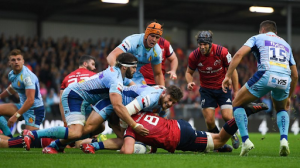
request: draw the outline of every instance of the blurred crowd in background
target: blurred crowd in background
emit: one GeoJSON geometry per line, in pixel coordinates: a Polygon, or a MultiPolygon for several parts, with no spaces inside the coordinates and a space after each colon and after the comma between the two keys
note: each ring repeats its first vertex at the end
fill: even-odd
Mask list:
{"type": "MultiPolygon", "coordinates": [[[[8,57],[11,50],[16,48],[23,51],[26,66],[30,68],[37,76],[39,78],[41,91],[45,104],[47,113],[54,113],[60,116],[58,106],[59,100],[60,84],[66,75],[78,68],[79,57],[83,55],[93,55],[96,59],[96,72],[99,72],[105,69],[108,65],[106,59],[107,55],[116,47],[121,43],[121,39],[105,38],[101,38],[97,41],[92,41],[90,40],[81,42],[76,38],[63,37],[56,39],[50,38],[44,39],[37,37],[28,37],[16,35],[7,37],[3,34],[1,34],[0,39],[0,79],[1,77],[0,88],[1,93],[10,83],[8,81],[8,74],[11,69],[8,63],[8,57]]],[[[174,107],[181,108],[185,106],[194,107],[199,109],[200,105],[199,82],[199,77],[198,73],[194,73],[194,82],[198,85],[194,89],[194,91],[187,91],[186,86],[185,74],[188,63],[189,53],[198,47],[191,45],[187,48],[183,48],[174,44],[170,41],[178,58],[179,65],[177,71],[177,80],[170,80],[168,75],[165,77],[166,81],[166,86],[173,84],[180,86],[184,94],[184,98],[174,107]]],[[[248,80],[257,70],[255,57],[251,54],[248,56],[243,58],[242,62],[237,69],[239,76],[239,80],[240,86],[243,86],[248,80]]],[[[300,81],[298,81],[298,85],[296,89],[296,93],[292,100],[292,106],[290,111],[291,117],[299,117],[300,105],[300,81]]],[[[300,49],[293,48],[294,57],[297,63],[298,71],[300,71],[300,49]]],[[[272,105],[269,94],[258,101],[265,102],[271,107],[272,105]]],[[[12,96],[11,97],[1,101],[8,102],[17,102],[19,98],[12,96]]],[[[228,48],[233,57],[237,49],[228,47],[224,44],[218,44],[228,48]]],[[[272,116],[273,112],[272,108],[264,113],[272,116]]],[[[175,117],[176,113],[173,111],[170,118],[175,117]]],[[[166,68],[169,69],[168,63],[166,60],[166,68]]],[[[198,113],[202,113],[196,111],[193,112],[198,113]]],[[[216,115],[218,118],[218,110],[216,115]]]]}

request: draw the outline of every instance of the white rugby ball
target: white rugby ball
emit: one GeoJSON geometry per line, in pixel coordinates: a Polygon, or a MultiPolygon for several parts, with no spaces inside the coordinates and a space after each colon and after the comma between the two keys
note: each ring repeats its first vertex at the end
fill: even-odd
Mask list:
{"type": "Polygon", "coordinates": [[[141,142],[135,142],[134,149],[134,153],[137,154],[145,154],[147,152],[147,148],[145,144],[141,142]]]}

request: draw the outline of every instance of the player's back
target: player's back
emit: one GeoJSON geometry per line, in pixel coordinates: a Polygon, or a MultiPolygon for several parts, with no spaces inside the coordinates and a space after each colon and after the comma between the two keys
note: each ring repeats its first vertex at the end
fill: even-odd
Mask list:
{"type": "Polygon", "coordinates": [[[125,105],[129,104],[131,102],[135,99],[138,99],[138,102],[142,104],[139,105],[141,106],[143,111],[152,111],[157,108],[160,108],[159,104],[158,106],[158,101],[160,96],[163,91],[163,89],[161,89],[158,87],[153,87],[145,85],[135,85],[128,87],[124,87],[122,95],[123,103],[125,105]]]}
{"type": "Polygon", "coordinates": [[[8,77],[11,82],[12,87],[15,89],[19,96],[21,105],[22,103],[23,105],[27,98],[26,93],[26,89],[34,89],[35,91],[35,96],[34,103],[31,107],[30,109],[37,107],[43,106],[44,105],[43,102],[42,97],[40,93],[40,86],[39,81],[36,75],[32,72],[25,66],[23,66],[22,70],[19,74],[15,74],[14,75],[13,70],[9,73],[8,77]]]}
{"type": "Polygon", "coordinates": [[[113,67],[108,67],[107,69],[92,76],[88,78],[77,83],[72,84],[67,87],[70,88],[85,99],[89,103],[93,104],[97,102],[102,99],[110,97],[109,96],[109,92],[111,87],[113,87],[116,89],[122,89],[123,87],[123,81],[121,72],[119,68],[113,67]]]}
{"type": "Polygon", "coordinates": [[[159,117],[152,113],[139,113],[131,117],[138,123],[142,124],[145,128],[149,130],[149,134],[146,136],[141,136],[135,133],[132,129],[133,128],[128,128],[125,135],[125,137],[128,133],[129,135],[133,133],[136,140],[155,147],[167,149],[170,152],[174,152],[180,141],[180,130],[178,125],[177,120],[170,120],[159,117]]]}
{"type": "Polygon", "coordinates": [[[61,89],[63,90],[64,89],[69,85],[73,83],[77,83],[83,80],[85,80],[92,76],[96,74],[96,73],[89,70],[85,68],[79,68],[77,69],[66,76],[63,81],[61,85],[61,89]]]}
{"type": "Polygon", "coordinates": [[[289,65],[294,65],[295,63],[290,45],[283,39],[272,32],[267,32],[269,33],[261,34],[257,35],[250,38],[245,44],[245,45],[250,46],[252,47],[252,51],[257,60],[258,71],[263,71],[267,70],[281,73],[286,74],[290,74],[290,70],[289,65]],[[250,44],[253,43],[255,44],[250,44]]]}

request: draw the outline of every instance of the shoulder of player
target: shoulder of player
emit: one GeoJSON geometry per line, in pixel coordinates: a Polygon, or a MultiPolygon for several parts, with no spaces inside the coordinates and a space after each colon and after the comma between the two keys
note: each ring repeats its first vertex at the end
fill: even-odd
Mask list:
{"type": "Polygon", "coordinates": [[[189,58],[190,59],[199,59],[199,58],[201,54],[201,53],[198,47],[190,53],[189,58]]]}
{"type": "Polygon", "coordinates": [[[215,53],[215,55],[220,56],[226,56],[228,53],[228,49],[227,48],[217,44],[212,44],[212,47],[215,53]]]}

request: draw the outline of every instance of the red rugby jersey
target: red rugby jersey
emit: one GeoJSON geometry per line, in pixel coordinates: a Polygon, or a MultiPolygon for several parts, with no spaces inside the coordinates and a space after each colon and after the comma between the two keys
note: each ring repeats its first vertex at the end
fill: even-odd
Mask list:
{"type": "Polygon", "coordinates": [[[225,47],[219,45],[213,44],[212,43],[212,48],[210,53],[208,56],[202,55],[199,48],[195,49],[194,51],[190,53],[188,61],[188,65],[190,69],[194,70],[198,69],[198,70],[200,77],[200,86],[205,88],[214,89],[221,89],[222,87],[222,82],[225,77],[226,71],[227,73],[227,68],[229,65],[231,61],[231,55],[225,47]]]}
{"type": "Polygon", "coordinates": [[[78,68],[78,69],[72,72],[64,78],[64,79],[61,85],[61,90],[64,90],[67,86],[68,88],[68,85],[74,82],[76,82],[76,83],[84,79],[94,75],[95,74],[97,73],[87,70],[89,69],[83,68],[78,68]]]}
{"type": "Polygon", "coordinates": [[[133,137],[137,141],[139,141],[151,146],[159,148],[162,148],[170,152],[174,153],[174,152],[180,141],[180,130],[178,126],[177,120],[164,119],[164,118],[157,116],[153,113],[152,113],[146,112],[148,113],[139,113],[135,115],[131,116],[137,123],[142,124],[145,128],[149,130],[149,134],[146,136],[141,136],[135,133],[133,129],[130,127],[128,127],[125,133],[124,137],[129,136],[133,137]]]}
{"type": "MultiPolygon", "coordinates": [[[[162,63],[161,63],[163,75],[165,75],[166,72],[165,67],[165,62],[166,58],[170,57],[174,51],[173,50],[172,45],[171,47],[170,42],[165,39],[161,37],[158,42],[159,45],[162,51],[162,63]]],[[[151,63],[150,63],[141,67],[140,71],[144,77],[145,80],[147,84],[156,84],[155,82],[152,68],[151,63]]]]}

